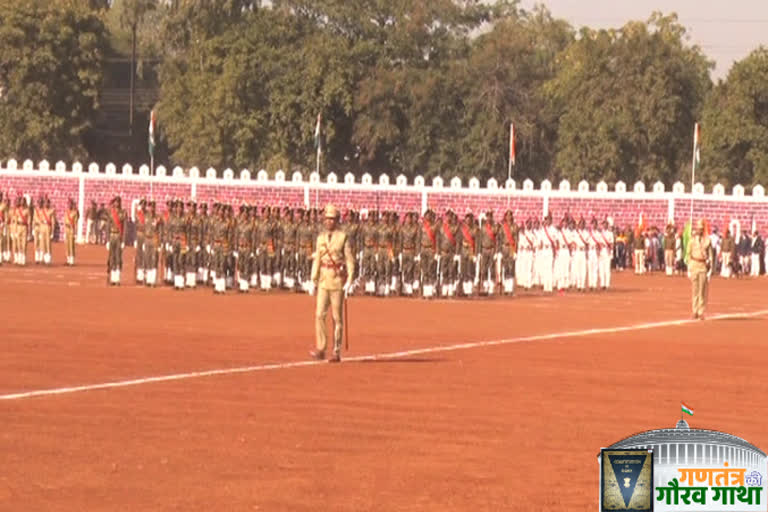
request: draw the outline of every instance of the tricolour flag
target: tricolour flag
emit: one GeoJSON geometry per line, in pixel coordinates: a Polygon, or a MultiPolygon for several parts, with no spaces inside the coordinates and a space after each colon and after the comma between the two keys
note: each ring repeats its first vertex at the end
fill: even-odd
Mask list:
{"type": "Polygon", "coordinates": [[[684,403],[681,402],[681,404],[682,412],[692,416],[694,413],[693,409],[689,407],[684,403]]]}
{"type": "Polygon", "coordinates": [[[315,139],[315,145],[319,156],[322,151],[321,144],[321,114],[319,113],[317,117],[317,121],[314,135],[315,139]]]}
{"type": "Polygon", "coordinates": [[[511,165],[515,165],[515,138],[514,125],[512,122],[510,125],[510,153],[509,160],[511,165]]]}
{"type": "Polygon", "coordinates": [[[694,133],[693,161],[694,171],[700,166],[700,146],[701,142],[700,137],[700,131],[699,124],[695,122],[694,133]]]}
{"type": "Polygon", "coordinates": [[[148,148],[150,156],[154,157],[154,151],[156,143],[155,137],[156,123],[155,110],[151,110],[148,132],[148,148]]]}

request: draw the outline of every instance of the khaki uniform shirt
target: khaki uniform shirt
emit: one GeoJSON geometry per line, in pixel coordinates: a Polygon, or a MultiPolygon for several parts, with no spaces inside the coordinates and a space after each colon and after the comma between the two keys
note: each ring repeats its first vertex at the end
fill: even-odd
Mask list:
{"type": "Polygon", "coordinates": [[[330,290],[341,290],[345,283],[351,284],[354,273],[355,261],[347,235],[344,231],[338,229],[331,232],[326,231],[319,235],[316,242],[316,251],[311,274],[313,282],[317,283],[318,288],[330,290]]]}
{"type": "Polygon", "coordinates": [[[703,235],[700,237],[697,234],[690,239],[688,246],[688,267],[691,273],[702,272],[708,272],[706,261],[709,259],[710,243],[709,237],[703,235]]]}

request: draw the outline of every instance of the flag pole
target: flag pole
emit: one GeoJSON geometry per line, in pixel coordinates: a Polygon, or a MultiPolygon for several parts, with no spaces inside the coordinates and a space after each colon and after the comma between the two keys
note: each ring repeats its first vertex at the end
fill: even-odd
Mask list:
{"type": "Polygon", "coordinates": [[[696,159],[698,148],[698,136],[699,132],[698,123],[695,123],[694,129],[693,146],[692,164],[691,181],[691,192],[690,211],[690,215],[689,220],[692,224],[693,217],[694,197],[695,174],[696,164],[696,159]]]}
{"type": "MultiPolygon", "coordinates": [[[[511,180],[512,165],[513,167],[515,157],[515,153],[514,128],[514,124],[510,122],[510,139],[509,148],[508,177],[507,181],[511,180]]],[[[507,193],[507,209],[509,208],[511,196],[511,191],[507,193]]],[[[505,187],[506,189],[506,182],[505,187]]]]}

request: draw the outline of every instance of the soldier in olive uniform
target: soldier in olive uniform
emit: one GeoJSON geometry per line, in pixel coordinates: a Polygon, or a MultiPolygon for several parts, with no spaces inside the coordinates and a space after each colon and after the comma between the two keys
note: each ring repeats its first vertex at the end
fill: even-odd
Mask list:
{"type": "Polygon", "coordinates": [[[225,217],[225,212],[222,206],[217,204],[214,208],[216,215],[212,218],[210,226],[211,232],[212,249],[211,272],[214,288],[214,293],[226,293],[225,270],[225,264],[226,252],[229,247],[229,242],[230,234],[228,230],[229,227],[225,217]]]}
{"type": "Polygon", "coordinates": [[[345,232],[337,228],[339,213],[333,205],[328,205],[325,211],[325,231],[319,235],[316,241],[317,250],[312,267],[312,280],[317,289],[317,297],[315,321],[316,335],[316,349],[310,352],[314,359],[324,359],[327,346],[325,326],[327,312],[330,305],[334,326],[334,354],[329,362],[340,362],[344,318],[343,317],[343,302],[352,284],[352,277],[354,273],[354,256],[345,232]]]}
{"type": "Polygon", "coordinates": [[[187,251],[185,255],[185,266],[186,274],[185,283],[187,287],[192,288],[196,287],[202,265],[203,241],[204,231],[202,218],[198,215],[196,202],[191,201],[187,203],[188,209],[188,214],[185,220],[187,235],[187,251]]]}
{"type": "Polygon", "coordinates": [[[173,277],[173,285],[176,290],[183,290],[185,285],[184,273],[184,265],[185,255],[188,250],[186,224],[184,216],[184,209],[183,202],[177,200],[174,204],[172,213],[169,218],[167,228],[169,239],[169,244],[166,248],[171,255],[171,269],[173,277]]]}
{"type": "Polygon", "coordinates": [[[79,211],[74,200],[70,198],[68,201],[68,209],[64,218],[65,241],[66,247],[66,264],[72,266],[75,262],[75,252],[76,240],[77,226],[79,218],[79,211]]]}
{"type": "Polygon", "coordinates": [[[472,213],[467,213],[460,227],[459,237],[460,271],[460,279],[462,283],[462,291],[464,296],[472,296],[474,292],[474,286],[477,257],[477,231],[472,213]]]}
{"type": "Polygon", "coordinates": [[[517,244],[518,229],[514,221],[514,215],[510,209],[505,212],[504,220],[500,227],[499,244],[501,255],[501,278],[503,293],[510,296],[514,291],[514,284],[515,274],[514,274],[517,244]]]}
{"type": "Polygon", "coordinates": [[[257,227],[257,234],[259,258],[259,267],[261,287],[262,290],[270,290],[272,286],[276,245],[274,229],[271,212],[268,206],[262,209],[262,216],[257,227]]]}
{"type": "Polygon", "coordinates": [[[135,226],[135,238],[134,245],[136,249],[134,261],[135,267],[135,283],[137,284],[145,282],[145,274],[146,266],[144,254],[145,235],[146,215],[146,203],[145,199],[141,199],[136,213],[135,226]]]}
{"type": "Polygon", "coordinates": [[[168,284],[173,284],[173,259],[171,233],[171,219],[174,215],[174,201],[168,200],[166,203],[166,208],[163,214],[163,224],[164,226],[162,244],[163,244],[163,250],[162,254],[164,269],[164,281],[168,284]]]}
{"type": "Polygon", "coordinates": [[[417,247],[419,252],[417,257],[420,263],[421,279],[417,277],[414,282],[414,290],[421,288],[422,298],[431,298],[434,296],[438,278],[437,273],[437,260],[436,256],[438,249],[438,227],[436,221],[434,211],[428,210],[425,214],[422,224],[419,230],[419,235],[417,247]]]}
{"type": "Polygon", "coordinates": [[[455,272],[457,268],[454,264],[454,259],[457,253],[458,248],[457,235],[452,213],[449,210],[444,216],[440,225],[440,229],[437,233],[439,260],[440,279],[441,283],[440,288],[440,295],[444,297],[453,296],[455,293],[455,283],[456,277],[455,272]]]}
{"type": "Polygon", "coordinates": [[[360,231],[362,244],[361,253],[361,265],[360,274],[365,286],[365,292],[371,294],[376,292],[376,272],[377,268],[376,255],[378,247],[378,238],[379,234],[378,225],[378,215],[376,211],[368,213],[370,214],[362,226],[360,231]]]}
{"type": "Polygon", "coordinates": [[[240,209],[240,213],[237,219],[235,230],[235,241],[234,245],[235,249],[234,255],[237,262],[237,277],[240,293],[248,293],[251,276],[251,258],[253,250],[253,225],[251,217],[251,208],[246,205],[242,205],[240,209]]]}
{"type": "Polygon", "coordinates": [[[416,223],[416,212],[410,212],[406,214],[405,223],[401,229],[400,234],[402,294],[412,296],[414,291],[413,285],[417,275],[415,261],[417,255],[419,238],[419,227],[416,223]]]}
{"type": "Polygon", "coordinates": [[[112,285],[120,285],[122,264],[123,263],[122,254],[124,247],[125,224],[126,216],[125,212],[121,207],[121,201],[118,195],[112,201],[106,217],[107,223],[107,232],[109,236],[106,246],[108,253],[108,260],[109,282],[112,285]]]}
{"type": "Polygon", "coordinates": [[[478,233],[478,241],[480,264],[479,263],[480,283],[483,293],[489,295],[494,295],[495,284],[498,280],[497,263],[500,259],[498,227],[493,219],[493,211],[488,211],[478,233]]]}
{"type": "Polygon", "coordinates": [[[0,265],[5,262],[10,262],[10,245],[8,225],[9,223],[9,213],[10,209],[7,197],[3,197],[3,193],[0,191],[0,265]]]}
{"type": "Polygon", "coordinates": [[[199,204],[199,216],[201,236],[200,246],[201,248],[198,257],[198,282],[204,285],[208,284],[208,278],[210,263],[210,252],[211,248],[210,235],[210,225],[211,219],[208,213],[208,206],[206,202],[199,204]]]}
{"type": "Polygon", "coordinates": [[[735,260],[734,256],[736,247],[734,239],[729,229],[726,229],[725,235],[722,242],[721,251],[722,264],[721,269],[721,276],[725,278],[731,278],[733,270],[732,266],[735,260]]]}
{"type": "Polygon", "coordinates": [[[145,276],[144,283],[149,287],[155,287],[157,283],[159,256],[162,249],[162,217],[157,214],[155,201],[151,201],[143,219],[143,261],[145,276]]]}
{"type": "Polygon", "coordinates": [[[299,218],[297,230],[298,262],[298,278],[300,282],[301,289],[309,293],[313,293],[312,287],[313,285],[311,278],[311,267],[314,256],[314,245],[316,237],[314,230],[310,222],[311,221],[309,211],[299,210],[299,218]]]}
{"type": "Polygon", "coordinates": [[[395,232],[391,220],[392,212],[385,212],[381,222],[378,225],[376,237],[377,241],[376,260],[376,294],[384,296],[389,296],[391,289],[391,281],[393,265],[395,257],[395,232]]]}
{"type": "Polygon", "coordinates": [[[298,227],[295,218],[294,210],[286,209],[284,217],[282,233],[282,271],[284,287],[292,291],[298,288],[297,271],[297,249],[298,227]]]}

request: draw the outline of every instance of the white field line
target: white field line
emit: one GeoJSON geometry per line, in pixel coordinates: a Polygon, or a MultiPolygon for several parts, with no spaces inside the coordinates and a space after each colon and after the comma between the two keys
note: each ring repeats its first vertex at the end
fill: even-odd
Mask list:
{"type": "MultiPolygon", "coordinates": [[[[496,340],[482,341],[440,346],[436,346],[393,352],[355,356],[344,358],[344,362],[359,362],[379,360],[397,359],[412,356],[478,348],[566,338],[572,338],[653,329],[699,323],[698,320],[684,319],[635,324],[624,326],[600,328],[535,335],[496,340]]],[[[326,365],[326,361],[304,360],[260,365],[182,373],[76,386],[45,389],[14,393],[0,395],[0,400],[17,400],[36,397],[68,394],[80,392],[135,386],[160,382],[176,381],[206,377],[313,366],[326,365]]],[[[707,316],[708,320],[718,320],[736,318],[748,318],[768,315],[768,309],[746,313],[732,313],[707,316]]]]}

